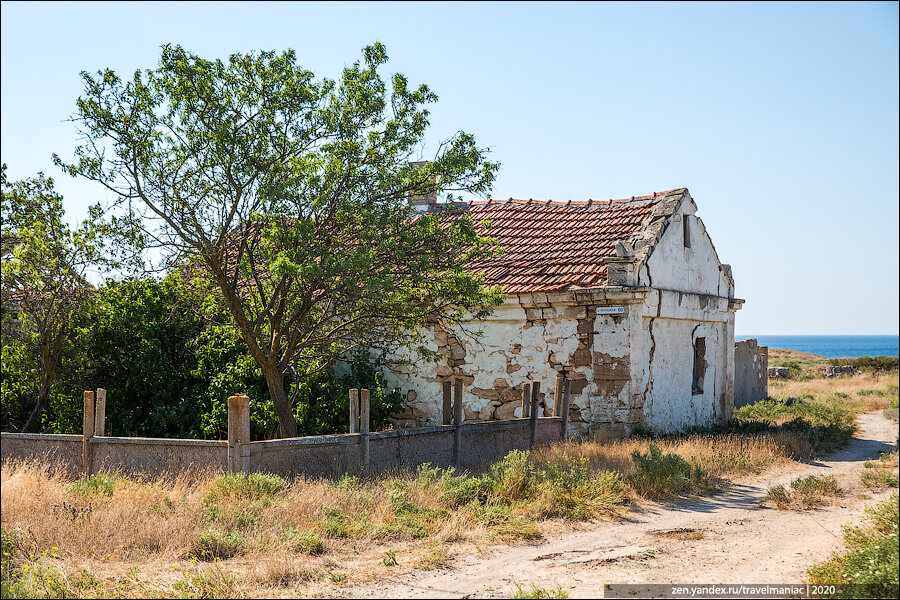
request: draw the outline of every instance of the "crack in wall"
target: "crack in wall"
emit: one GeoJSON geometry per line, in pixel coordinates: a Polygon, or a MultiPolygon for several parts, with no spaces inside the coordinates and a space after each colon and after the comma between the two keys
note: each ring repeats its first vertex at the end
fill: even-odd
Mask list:
{"type": "MultiPolygon", "coordinates": [[[[649,319],[648,327],[651,343],[648,359],[648,378],[644,393],[644,402],[649,403],[647,406],[646,414],[652,414],[652,409],[653,399],[652,395],[653,379],[653,369],[656,345],[656,342],[653,331],[654,320],[661,316],[662,293],[657,292],[657,315],[649,319]]],[[[652,275],[648,260],[647,269],[647,275],[649,287],[653,287],[652,275]]]]}

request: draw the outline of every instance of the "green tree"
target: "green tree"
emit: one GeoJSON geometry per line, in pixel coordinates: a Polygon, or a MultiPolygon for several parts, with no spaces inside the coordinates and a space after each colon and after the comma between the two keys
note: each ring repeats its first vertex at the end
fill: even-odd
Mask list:
{"type": "MultiPolygon", "coordinates": [[[[8,182],[4,163],[2,178],[2,238],[3,242],[2,289],[2,328],[4,371],[3,394],[21,396],[26,389],[30,414],[21,430],[28,432],[38,431],[46,411],[62,355],[69,350],[77,314],[84,309],[92,294],[92,288],[85,277],[87,271],[109,264],[102,254],[105,236],[97,207],[92,207],[89,219],[73,230],[63,220],[62,198],[54,189],[53,180],[39,173],[36,177],[13,183],[8,182]],[[19,381],[7,382],[7,376],[14,370],[19,381]]],[[[3,411],[6,426],[16,427],[14,411],[3,411]]],[[[4,396],[4,408],[17,404],[4,396]]]]}
{"type": "Polygon", "coordinates": [[[385,82],[377,70],[388,60],[384,47],[377,43],[363,50],[363,59],[344,69],[340,80],[320,79],[298,66],[294,51],[231,55],[228,60],[205,60],[177,46],[164,45],[158,69],[138,71],[127,81],[110,70],[81,75],[85,86],[74,117],[86,142],[77,148],[74,163],[53,159],[70,174],[97,181],[117,194],[119,208],[127,209],[119,224],[131,225],[206,291],[211,313],[228,315],[227,325],[236,328],[264,376],[283,437],[298,434],[293,407],[303,389],[302,380],[326,370],[335,359],[357,349],[416,343],[418,325],[431,320],[461,321],[482,316],[500,300],[499,290],[484,288],[482,278],[469,272],[471,264],[495,251],[491,241],[480,237],[464,211],[414,216],[409,197],[433,194],[452,199],[454,193],[486,194],[499,165],[488,161],[472,136],[461,131],[441,144],[433,160],[418,168],[409,162],[422,147],[429,113],[425,106],[438,99],[424,84],[414,88],[398,73],[385,82]]]}

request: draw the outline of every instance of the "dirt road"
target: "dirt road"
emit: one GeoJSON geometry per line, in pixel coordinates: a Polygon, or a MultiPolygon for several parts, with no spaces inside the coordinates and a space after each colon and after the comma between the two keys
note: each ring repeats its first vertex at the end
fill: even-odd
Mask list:
{"type": "Polygon", "coordinates": [[[723,493],[672,504],[643,504],[622,521],[592,524],[589,528],[546,537],[534,544],[495,547],[483,555],[457,558],[448,567],[405,575],[375,584],[341,590],[346,597],[428,598],[509,597],[519,583],[526,590],[533,586],[548,589],[559,586],[573,598],[602,598],[604,583],[742,583],[749,584],[798,583],[806,581],[806,569],[841,547],[841,525],[859,520],[865,507],[889,495],[887,490],[862,499],[857,475],[865,460],[877,458],[880,451],[894,450],[899,426],[878,413],[859,416],[859,432],[847,447],[823,460],[765,478],[738,482],[723,493]],[[807,474],[835,475],[849,493],[835,506],[808,512],[780,511],[760,504],[768,488],[807,474]]]}

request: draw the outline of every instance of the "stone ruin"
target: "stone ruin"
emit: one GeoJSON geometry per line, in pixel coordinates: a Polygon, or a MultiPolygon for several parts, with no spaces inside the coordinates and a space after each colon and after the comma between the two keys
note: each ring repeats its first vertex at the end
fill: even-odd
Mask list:
{"type": "Polygon", "coordinates": [[[828,366],[825,371],[825,377],[830,378],[844,376],[851,376],[861,374],[861,371],[854,367],[849,365],[845,365],[843,366],[828,366]]]}
{"type": "Polygon", "coordinates": [[[790,375],[789,368],[785,367],[767,367],[767,374],[768,378],[775,379],[790,379],[790,375]]]}

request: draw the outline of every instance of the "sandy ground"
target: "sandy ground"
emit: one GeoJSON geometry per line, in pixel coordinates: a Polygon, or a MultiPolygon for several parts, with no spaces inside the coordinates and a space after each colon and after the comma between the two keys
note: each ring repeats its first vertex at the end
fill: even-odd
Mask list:
{"type": "Polygon", "coordinates": [[[602,598],[604,583],[726,583],[765,584],[806,582],[806,569],[842,547],[841,525],[858,521],[863,515],[864,507],[890,495],[890,490],[872,494],[859,487],[858,474],[865,460],[877,458],[879,452],[895,449],[899,426],[878,413],[859,416],[860,430],[848,446],[824,460],[754,480],[741,480],[717,495],[666,504],[643,503],[623,521],[591,524],[588,528],[545,537],[538,543],[494,547],[481,555],[456,558],[449,566],[432,571],[411,573],[370,585],[345,588],[337,593],[345,597],[428,598],[509,597],[518,584],[527,590],[533,586],[546,589],[563,588],[571,598],[602,598]],[[834,475],[848,493],[833,506],[808,512],[780,511],[761,504],[768,488],[807,474],[834,475]]]}

